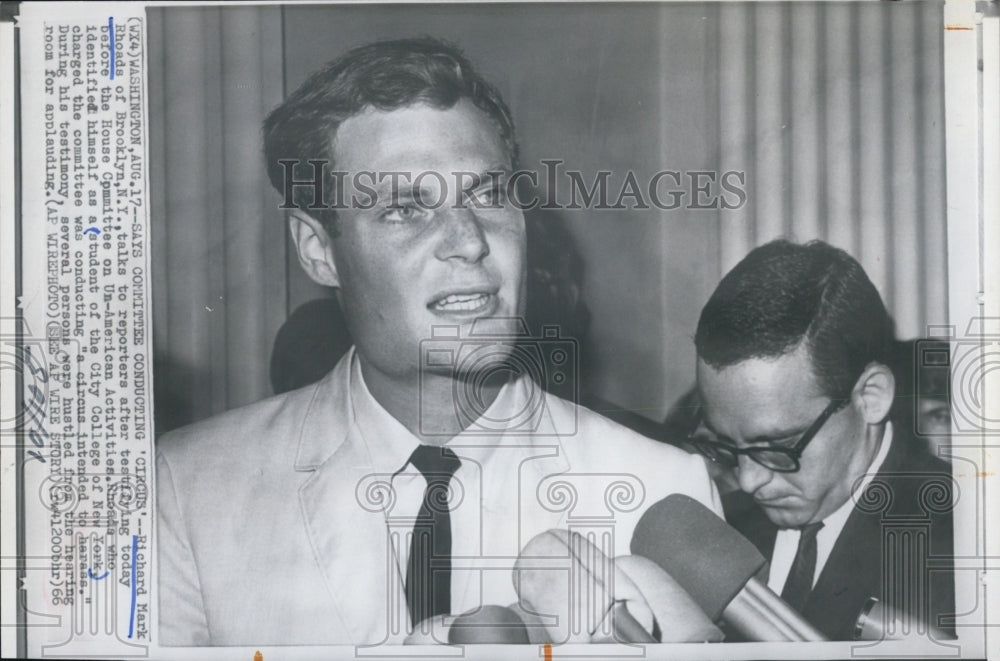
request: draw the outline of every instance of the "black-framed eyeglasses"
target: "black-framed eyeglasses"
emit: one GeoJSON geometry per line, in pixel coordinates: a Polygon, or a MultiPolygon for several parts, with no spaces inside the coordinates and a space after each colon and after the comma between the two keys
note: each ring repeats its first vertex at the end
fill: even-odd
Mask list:
{"type": "Polygon", "coordinates": [[[698,428],[688,436],[688,443],[709,459],[727,468],[737,468],[739,455],[746,455],[752,460],[772,471],[790,473],[800,470],[800,457],[805,449],[832,415],[847,406],[850,401],[849,397],[832,400],[796,442],[793,446],[784,447],[763,445],[745,448],[741,448],[716,440],[697,437],[698,428]]]}

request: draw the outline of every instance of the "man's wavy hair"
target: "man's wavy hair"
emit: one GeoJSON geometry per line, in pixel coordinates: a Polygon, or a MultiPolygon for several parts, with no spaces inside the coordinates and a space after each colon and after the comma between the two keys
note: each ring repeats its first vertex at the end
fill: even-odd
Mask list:
{"type": "Polygon", "coordinates": [[[858,262],[847,253],[821,241],[813,241],[803,245],[778,239],[753,250],[723,278],[702,311],[695,336],[698,357],[718,370],[751,358],[779,357],[795,349],[804,341],[811,359],[814,374],[827,397],[838,398],[849,396],[856,381],[870,362],[890,365],[893,340],[893,323],[876,289],[858,262]]]}
{"type": "MultiPolygon", "coordinates": [[[[437,39],[427,37],[371,43],[352,49],[313,74],[264,120],[264,147],[268,176],[273,186],[284,196],[285,171],[279,160],[290,159],[298,162],[296,180],[313,180],[312,170],[305,161],[318,160],[326,162],[329,173],[336,169],[332,153],[336,131],[342,122],[368,108],[389,111],[420,103],[442,110],[451,108],[462,99],[468,99],[494,121],[511,158],[512,166],[516,162],[517,150],[511,113],[497,90],[479,75],[459,49],[437,39]]],[[[313,192],[309,186],[296,186],[293,199],[298,207],[311,213],[332,230],[336,215],[333,209],[312,210],[308,208],[313,202],[313,192]]],[[[332,175],[324,182],[326,190],[332,190],[332,175]]]]}

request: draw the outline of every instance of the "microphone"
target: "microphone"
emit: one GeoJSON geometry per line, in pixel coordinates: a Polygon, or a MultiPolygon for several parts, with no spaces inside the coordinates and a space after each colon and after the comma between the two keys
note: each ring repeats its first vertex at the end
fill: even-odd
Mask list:
{"type": "Polygon", "coordinates": [[[630,547],[633,554],[647,558],[664,570],[680,584],[713,621],[722,620],[750,641],[823,641],[827,638],[756,578],[756,574],[766,565],[766,561],[751,543],[701,503],[683,494],[672,494],[649,508],[642,516],[634,532],[630,547]]]}
{"type": "Polygon", "coordinates": [[[456,617],[448,615],[436,615],[421,621],[403,641],[403,645],[435,645],[446,644],[453,645],[476,644],[527,644],[531,642],[524,622],[514,609],[495,605],[485,605],[470,610],[456,617]]]}
{"type": "Polygon", "coordinates": [[[539,645],[552,642],[552,639],[546,627],[546,620],[551,621],[552,617],[546,618],[535,612],[526,609],[520,601],[516,601],[507,607],[523,621],[527,634],[529,644],[537,644],[539,645]]]}
{"type": "Polygon", "coordinates": [[[577,533],[554,529],[535,536],[522,550],[515,564],[512,578],[522,609],[541,618],[548,636],[547,642],[557,643],[620,642],[643,643],[657,642],[621,602],[616,602],[615,593],[641,594],[637,586],[606,556],[593,544],[577,533]],[[610,624],[610,635],[602,634],[601,629],[607,630],[610,624]]]}
{"type": "Polygon", "coordinates": [[[916,617],[885,604],[872,595],[868,600],[861,611],[855,626],[854,639],[865,641],[892,640],[902,640],[923,633],[936,640],[946,640],[954,638],[937,628],[918,621],[916,617]]]}
{"type": "Polygon", "coordinates": [[[528,644],[530,640],[523,620],[510,608],[493,605],[487,605],[463,613],[453,621],[448,632],[448,644],[528,644]]]}

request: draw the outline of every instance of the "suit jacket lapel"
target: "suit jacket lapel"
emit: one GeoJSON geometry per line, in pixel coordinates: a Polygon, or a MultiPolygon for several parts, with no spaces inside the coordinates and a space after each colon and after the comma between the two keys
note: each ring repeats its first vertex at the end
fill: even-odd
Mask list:
{"type": "MultiPolygon", "coordinates": [[[[882,546],[882,512],[866,513],[855,506],[836,541],[828,559],[804,609],[804,615],[832,639],[851,639],[857,618],[869,597],[883,598],[882,579],[884,550],[882,546]]],[[[893,474],[903,469],[906,462],[907,439],[898,438],[896,428],[887,456],[874,479],[892,485],[893,474]]],[[[856,503],[863,494],[857,493],[852,497],[856,503]]],[[[895,493],[897,499],[903,494],[895,493]]]]}
{"type": "Polygon", "coordinates": [[[372,494],[358,494],[359,486],[368,486],[366,480],[374,471],[355,427],[349,392],[352,350],[319,385],[303,424],[296,464],[298,470],[314,472],[299,490],[300,507],[314,556],[350,642],[378,641],[380,632],[386,632],[390,573],[387,530],[384,512],[364,500],[372,494]]]}
{"type": "Polygon", "coordinates": [[[854,625],[868,597],[880,595],[881,569],[882,552],[877,543],[880,537],[878,517],[864,514],[854,509],[836,541],[829,557],[803,610],[803,615],[813,623],[830,638],[841,640],[852,638],[854,625]]]}
{"type": "MultiPolygon", "coordinates": [[[[304,524],[319,568],[350,642],[379,642],[390,630],[390,619],[406,613],[400,578],[393,563],[385,511],[369,498],[381,488],[356,426],[350,403],[350,369],[353,349],[318,386],[305,418],[296,459],[296,469],[314,472],[298,491],[304,524]]],[[[532,436],[508,435],[489,462],[501,461],[503,466],[489,465],[491,479],[505,476],[518,482],[516,490],[510,482],[488,485],[481,502],[484,532],[489,538],[509,540],[517,546],[514,556],[534,535],[547,529],[565,526],[567,512],[546,502],[545,484],[571,468],[556,431],[558,423],[547,411],[532,436]]],[[[453,597],[473,591],[472,572],[459,572],[467,577],[453,585],[453,597]]],[[[509,572],[485,572],[512,589],[509,572]]],[[[392,634],[388,642],[399,642],[407,626],[396,619],[392,628],[404,630],[402,635],[392,634]]],[[[506,548],[487,539],[485,549],[506,548]]]]}

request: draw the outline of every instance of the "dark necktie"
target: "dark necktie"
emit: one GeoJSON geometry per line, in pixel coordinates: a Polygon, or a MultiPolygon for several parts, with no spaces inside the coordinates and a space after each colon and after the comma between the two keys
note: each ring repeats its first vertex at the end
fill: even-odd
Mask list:
{"type": "Polygon", "coordinates": [[[789,604],[792,608],[801,613],[812,589],[817,559],[817,550],[816,535],[823,526],[821,522],[806,525],[801,529],[797,552],[781,594],[781,598],[789,604]]]}
{"type": "Polygon", "coordinates": [[[457,456],[448,448],[420,445],[411,456],[409,462],[423,474],[427,483],[421,507],[414,525],[410,548],[405,587],[406,598],[412,625],[416,624],[430,616],[450,613],[451,587],[451,549],[452,543],[450,513],[448,507],[448,488],[450,480],[461,464],[457,456]]]}

